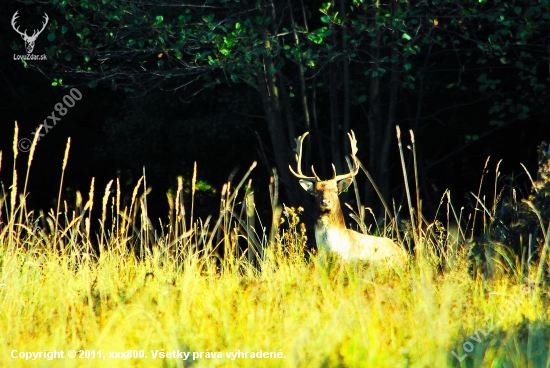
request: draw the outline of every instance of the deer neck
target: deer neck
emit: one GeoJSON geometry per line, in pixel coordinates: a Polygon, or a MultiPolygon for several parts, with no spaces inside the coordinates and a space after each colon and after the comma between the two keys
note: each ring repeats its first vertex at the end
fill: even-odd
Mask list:
{"type": "Polygon", "coordinates": [[[340,228],[345,229],[346,227],[344,218],[339,202],[336,202],[333,207],[329,210],[325,211],[320,211],[317,224],[319,226],[330,228],[340,228]]]}
{"type": "Polygon", "coordinates": [[[340,252],[348,252],[349,244],[345,222],[339,203],[338,203],[329,211],[324,211],[320,212],[315,228],[315,235],[318,247],[321,247],[328,251],[340,252]]]}

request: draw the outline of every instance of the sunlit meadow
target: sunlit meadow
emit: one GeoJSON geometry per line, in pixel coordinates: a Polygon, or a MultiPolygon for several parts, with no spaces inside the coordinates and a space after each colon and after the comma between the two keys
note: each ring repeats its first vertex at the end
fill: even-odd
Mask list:
{"type": "MultiPolygon", "coordinates": [[[[255,164],[241,177],[221,190],[219,215],[205,219],[194,218],[196,173],[190,183],[178,180],[176,192],[167,194],[170,212],[157,230],[147,215],[148,190],[145,178],[140,179],[132,193],[121,193],[119,181],[111,181],[103,192],[78,193],[72,204],[63,199],[63,173],[70,159],[70,140],[63,161],[59,162],[60,186],[58,205],[48,213],[36,212],[26,205],[28,173],[14,172],[11,184],[4,183],[0,189],[0,366],[11,367],[184,367],[550,367],[550,329],[548,312],[547,271],[548,221],[539,205],[547,189],[544,177],[534,180],[534,194],[525,201],[506,194],[500,183],[482,184],[474,189],[477,206],[471,213],[453,207],[448,191],[441,200],[439,220],[428,221],[420,214],[420,200],[412,178],[408,198],[411,210],[396,209],[411,222],[397,224],[389,208],[385,227],[377,231],[392,237],[412,255],[407,267],[345,263],[329,257],[321,262],[305,248],[305,229],[300,219],[303,208],[279,207],[277,177],[271,178],[272,223],[262,223],[256,214],[252,187],[248,177],[255,164]],[[528,240],[521,235],[521,246],[528,250],[519,255],[503,243],[502,232],[507,228],[497,215],[506,208],[521,216],[520,206],[529,210],[539,232],[528,240]],[[478,198],[484,185],[495,186],[493,199],[478,198]],[[184,203],[184,190],[191,190],[191,201],[184,203]],[[93,208],[101,208],[101,218],[92,217],[93,208]],[[123,205],[123,195],[132,196],[129,206],[123,205]]],[[[367,211],[363,207],[355,208],[356,228],[363,228],[367,211]]],[[[31,170],[35,144],[26,158],[14,147],[15,160],[26,159],[31,170]]]]}

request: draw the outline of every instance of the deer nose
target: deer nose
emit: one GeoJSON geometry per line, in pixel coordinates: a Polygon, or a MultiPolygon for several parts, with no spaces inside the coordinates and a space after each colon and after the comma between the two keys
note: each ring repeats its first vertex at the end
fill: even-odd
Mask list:
{"type": "Polygon", "coordinates": [[[321,206],[326,207],[328,207],[330,204],[330,200],[326,199],[322,199],[321,202],[321,206]]]}

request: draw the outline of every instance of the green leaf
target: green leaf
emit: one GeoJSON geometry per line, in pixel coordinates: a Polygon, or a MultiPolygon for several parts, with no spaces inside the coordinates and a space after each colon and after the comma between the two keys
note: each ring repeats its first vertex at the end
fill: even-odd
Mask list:
{"type": "Polygon", "coordinates": [[[68,31],[68,27],[66,26],[62,26],[61,31],[62,34],[64,34],[68,31]]]}
{"type": "Polygon", "coordinates": [[[95,88],[97,86],[98,82],[97,80],[94,80],[92,81],[87,85],[91,88],[95,88]]]}
{"type": "Polygon", "coordinates": [[[366,95],[362,95],[357,98],[357,99],[359,103],[363,103],[366,102],[367,98],[366,95]]]}
{"type": "Polygon", "coordinates": [[[406,63],[404,66],[405,70],[407,71],[411,69],[412,65],[410,63],[406,63]]]}
{"type": "Polygon", "coordinates": [[[326,15],[325,15],[320,18],[322,22],[329,24],[331,23],[331,22],[330,18],[326,15]]]}
{"type": "Polygon", "coordinates": [[[407,40],[411,40],[411,38],[407,33],[403,33],[402,38],[406,39],[407,40]]]}
{"type": "Polygon", "coordinates": [[[163,16],[159,15],[155,17],[157,25],[158,24],[159,24],[163,22],[163,16]]]}
{"type": "Polygon", "coordinates": [[[51,42],[53,42],[55,39],[56,38],[55,33],[51,32],[53,33],[50,33],[47,37],[47,39],[51,42]]]}

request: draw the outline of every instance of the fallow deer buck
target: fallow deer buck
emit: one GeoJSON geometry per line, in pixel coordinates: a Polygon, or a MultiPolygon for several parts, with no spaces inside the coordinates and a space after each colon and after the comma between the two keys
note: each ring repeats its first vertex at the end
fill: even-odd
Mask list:
{"type": "Polygon", "coordinates": [[[302,149],[302,144],[309,131],[295,139],[296,149],[297,173],[289,166],[292,174],[298,178],[301,186],[309,193],[315,196],[317,209],[319,213],[315,227],[315,238],[319,249],[338,254],[345,261],[358,260],[365,260],[375,263],[386,261],[403,265],[407,258],[407,253],[390,239],[363,234],[347,229],[338,196],[342,192],[348,189],[353,182],[352,178],[359,172],[359,166],[356,156],[357,151],[355,135],[352,130],[348,135],[351,143],[351,158],[354,166],[348,174],[336,175],[336,170],[333,164],[333,177],[329,180],[321,180],[315,172],[312,165],[311,169],[314,176],[310,177],[303,174],[301,169],[302,149]]]}

